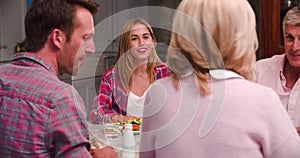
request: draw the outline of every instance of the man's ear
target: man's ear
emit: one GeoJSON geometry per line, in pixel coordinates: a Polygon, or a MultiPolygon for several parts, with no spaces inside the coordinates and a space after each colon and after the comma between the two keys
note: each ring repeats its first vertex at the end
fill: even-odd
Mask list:
{"type": "Polygon", "coordinates": [[[61,49],[63,45],[64,45],[66,41],[66,37],[65,33],[58,29],[54,29],[51,33],[50,35],[50,39],[53,45],[56,49],[61,49]]]}

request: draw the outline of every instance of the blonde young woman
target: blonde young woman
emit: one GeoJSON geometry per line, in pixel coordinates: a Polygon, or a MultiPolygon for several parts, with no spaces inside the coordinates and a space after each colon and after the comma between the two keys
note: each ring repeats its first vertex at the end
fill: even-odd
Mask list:
{"type": "Polygon", "coordinates": [[[99,90],[98,95],[95,99],[91,108],[90,116],[91,122],[98,123],[102,123],[104,114],[111,114],[109,118],[113,121],[117,121],[122,122],[132,118],[131,116],[137,117],[141,117],[145,98],[145,91],[153,81],[169,76],[169,73],[165,65],[161,63],[156,53],[155,46],[155,38],[151,26],[144,19],[139,18],[130,20],[123,26],[119,41],[119,50],[117,58],[113,67],[105,71],[103,75],[99,90]]]}
{"type": "Polygon", "coordinates": [[[187,157],[192,158],[217,158],[221,157],[230,158],[281,158],[285,157],[294,158],[300,157],[300,141],[298,135],[281,103],[279,98],[272,89],[250,82],[255,79],[255,54],[257,47],[257,41],[255,15],[247,0],[182,0],[174,17],[172,35],[167,57],[167,64],[172,72],[172,77],[165,78],[155,82],[149,87],[145,103],[147,106],[144,110],[143,124],[141,136],[140,158],[164,158],[168,157],[177,158],[187,157]]]}

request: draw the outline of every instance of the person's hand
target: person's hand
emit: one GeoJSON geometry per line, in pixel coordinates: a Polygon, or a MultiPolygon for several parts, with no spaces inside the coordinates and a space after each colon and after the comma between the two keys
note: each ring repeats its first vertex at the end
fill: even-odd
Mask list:
{"type": "Polygon", "coordinates": [[[132,116],[123,116],[123,122],[125,122],[136,119],[136,117],[132,116]]]}
{"type": "Polygon", "coordinates": [[[300,135],[300,126],[299,126],[297,127],[296,128],[296,129],[298,133],[299,137],[300,135]]]}
{"type": "Polygon", "coordinates": [[[125,122],[130,121],[128,120],[133,120],[136,118],[133,116],[125,116],[118,114],[117,114],[111,117],[111,119],[112,122],[118,122],[122,124],[125,122]]]}
{"type": "Polygon", "coordinates": [[[113,147],[109,146],[107,146],[101,149],[98,148],[93,150],[91,153],[92,157],[95,158],[117,158],[118,156],[117,152],[115,152],[113,147]]]}

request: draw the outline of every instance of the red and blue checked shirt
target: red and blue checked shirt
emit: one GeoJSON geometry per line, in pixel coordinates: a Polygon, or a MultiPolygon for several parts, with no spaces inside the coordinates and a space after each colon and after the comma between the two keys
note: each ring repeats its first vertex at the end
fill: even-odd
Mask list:
{"type": "MultiPolygon", "coordinates": [[[[128,98],[128,93],[125,88],[121,85],[121,83],[118,78],[118,74],[117,70],[113,67],[108,69],[104,72],[97,96],[94,100],[91,107],[90,112],[90,121],[94,123],[101,123],[102,121],[103,114],[112,113],[118,113],[124,115],[126,115],[126,111],[128,98]]],[[[154,69],[155,76],[155,80],[170,76],[170,73],[168,69],[165,65],[162,64],[157,66],[154,69]]]]}
{"type": "Polygon", "coordinates": [[[78,157],[82,158],[90,157],[89,150],[90,146],[89,142],[87,126],[85,121],[86,115],[85,107],[82,99],[73,87],[59,80],[53,67],[45,60],[33,53],[17,53],[10,64],[0,66],[0,152],[2,156],[7,157],[30,157],[34,158],[63,157],[78,157]]]}

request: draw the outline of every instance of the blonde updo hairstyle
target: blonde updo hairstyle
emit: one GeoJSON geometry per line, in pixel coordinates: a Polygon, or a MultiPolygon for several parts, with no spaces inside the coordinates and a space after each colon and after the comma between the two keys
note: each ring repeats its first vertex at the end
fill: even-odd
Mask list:
{"type": "Polygon", "coordinates": [[[256,58],[255,53],[257,49],[258,45],[256,30],[256,26],[255,15],[247,0],[182,0],[178,7],[174,17],[170,45],[166,59],[168,65],[173,73],[175,87],[178,87],[178,78],[190,73],[191,69],[193,70],[196,76],[196,82],[199,87],[200,94],[210,94],[210,89],[208,85],[209,79],[208,71],[214,69],[224,69],[231,70],[239,74],[249,80],[254,80],[255,76],[255,64],[256,58]]]}

